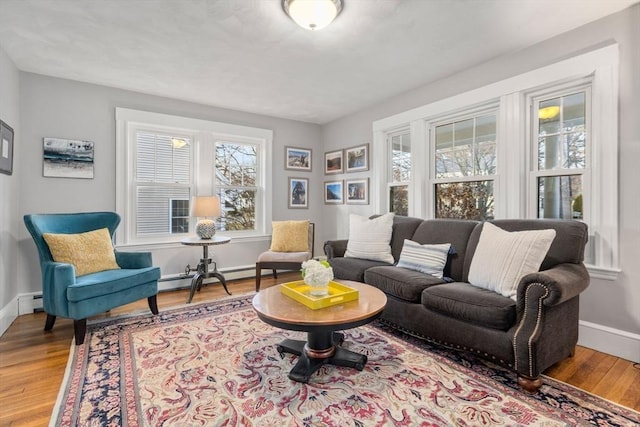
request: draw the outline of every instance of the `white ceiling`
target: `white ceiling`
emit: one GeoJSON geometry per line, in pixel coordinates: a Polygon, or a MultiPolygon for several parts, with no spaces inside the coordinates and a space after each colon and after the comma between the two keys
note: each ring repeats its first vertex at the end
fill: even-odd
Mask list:
{"type": "Polygon", "coordinates": [[[524,48],[630,6],[639,0],[344,0],[343,13],[328,27],[316,33],[302,29],[284,14],[279,0],[0,0],[0,44],[20,70],[147,93],[237,110],[322,124],[411,89],[504,54],[524,48]]]}

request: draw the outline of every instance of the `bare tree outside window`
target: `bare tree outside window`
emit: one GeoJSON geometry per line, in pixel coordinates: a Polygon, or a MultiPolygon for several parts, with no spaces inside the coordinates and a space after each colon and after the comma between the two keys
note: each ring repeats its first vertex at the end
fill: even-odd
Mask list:
{"type": "Polygon", "coordinates": [[[496,114],[490,114],[436,126],[435,131],[435,218],[452,218],[486,220],[494,218],[494,198],[493,177],[496,173],[497,162],[496,149],[496,114]],[[474,177],[482,179],[469,180],[474,177]]]}
{"type": "Polygon", "coordinates": [[[216,142],[215,173],[216,185],[222,206],[222,215],[218,220],[220,229],[232,231],[241,230],[254,230],[256,226],[256,201],[258,189],[258,147],[252,144],[247,144],[227,142],[216,142]]]}
{"type": "Polygon", "coordinates": [[[391,164],[389,190],[389,211],[399,215],[408,216],[409,201],[408,184],[411,179],[411,149],[410,134],[408,131],[404,133],[391,136],[389,140],[390,152],[390,162],[391,164]]]}

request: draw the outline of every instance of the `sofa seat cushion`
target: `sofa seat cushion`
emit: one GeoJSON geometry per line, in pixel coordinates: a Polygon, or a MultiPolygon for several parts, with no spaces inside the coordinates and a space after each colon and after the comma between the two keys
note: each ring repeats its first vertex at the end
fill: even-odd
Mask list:
{"type": "Polygon", "coordinates": [[[444,283],[443,279],[427,274],[416,271],[394,266],[381,266],[368,269],[365,273],[364,282],[376,287],[385,293],[406,301],[420,303],[422,291],[430,286],[444,283]]]}
{"type": "Polygon", "coordinates": [[[76,278],[76,283],[67,288],[67,297],[68,301],[82,301],[92,298],[104,296],[124,291],[128,289],[143,285],[149,282],[157,281],[160,277],[160,270],[157,266],[138,269],[129,269],[109,270],[96,273],[90,274],[76,278]]]}
{"type": "Polygon", "coordinates": [[[476,287],[464,282],[455,282],[426,288],[422,293],[421,302],[426,308],[457,319],[482,326],[506,331],[513,326],[516,320],[516,302],[509,298],[488,290],[476,287]]]}
{"type": "Polygon", "coordinates": [[[338,257],[327,260],[333,269],[335,279],[354,280],[352,281],[364,282],[365,271],[370,268],[378,266],[389,266],[389,264],[384,262],[368,260],[356,258],[350,258],[338,257]]]}

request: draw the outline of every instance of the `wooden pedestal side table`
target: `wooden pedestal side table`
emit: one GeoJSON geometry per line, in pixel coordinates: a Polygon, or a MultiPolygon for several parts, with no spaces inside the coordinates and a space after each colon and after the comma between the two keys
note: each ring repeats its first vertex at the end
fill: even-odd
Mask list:
{"type": "Polygon", "coordinates": [[[336,331],[354,328],[369,323],[381,315],[387,300],[385,294],[376,288],[362,283],[344,280],[336,280],[340,283],[358,289],[360,299],[320,309],[314,310],[281,293],[280,286],[274,286],[260,291],[253,297],[252,304],[259,318],[266,323],[283,329],[307,332],[307,341],[286,339],[277,346],[278,353],[290,353],[301,356],[288,375],[291,380],[307,383],[313,373],[325,364],[329,364],[363,370],[367,360],[367,356],[340,347],[344,340],[344,334],[336,331]]]}
{"type": "Polygon", "coordinates": [[[220,281],[228,295],[231,295],[227,287],[225,278],[217,269],[217,264],[209,257],[208,248],[209,246],[218,245],[229,243],[231,239],[227,237],[219,236],[214,235],[211,239],[201,239],[198,237],[190,237],[181,240],[181,244],[189,246],[202,246],[203,250],[203,257],[197,267],[196,273],[193,278],[191,284],[190,292],[187,303],[191,303],[196,290],[200,291],[204,279],[215,277],[220,281]],[[209,264],[213,264],[213,270],[209,271],[209,264]]]}

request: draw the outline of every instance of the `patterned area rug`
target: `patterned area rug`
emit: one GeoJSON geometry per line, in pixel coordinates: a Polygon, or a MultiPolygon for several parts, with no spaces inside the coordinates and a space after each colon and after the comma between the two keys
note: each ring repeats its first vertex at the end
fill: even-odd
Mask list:
{"type": "Polygon", "coordinates": [[[308,385],[288,380],[287,375],[297,356],[277,353],[276,346],[283,338],[304,339],[304,333],[280,330],[259,321],[251,306],[251,297],[243,296],[208,304],[192,305],[163,312],[158,316],[144,315],[116,319],[89,325],[89,334],[83,346],[74,346],[51,424],[58,426],[409,426],[533,426],[595,425],[628,426],[640,424],[640,414],[547,378],[539,393],[532,395],[519,391],[512,373],[470,356],[447,351],[393,329],[378,320],[370,325],[346,331],[344,347],[368,355],[368,363],[363,371],[324,365],[313,377],[308,385]]]}

